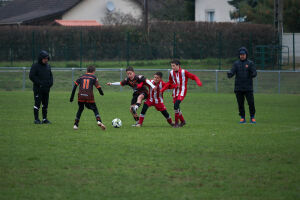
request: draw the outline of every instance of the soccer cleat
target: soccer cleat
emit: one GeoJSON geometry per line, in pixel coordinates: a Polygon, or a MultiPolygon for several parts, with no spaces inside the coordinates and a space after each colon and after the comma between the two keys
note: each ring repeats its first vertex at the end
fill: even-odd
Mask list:
{"type": "Polygon", "coordinates": [[[256,122],[255,118],[251,118],[250,123],[255,124],[256,122]]]}
{"type": "Polygon", "coordinates": [[[170,126],[174,127],[175,125],[175,123],[170,123],[169,122],[170,126]]]}
{"type": "Polygon", "coordinates": [[[131,108],[132,112],[135,114],[137,111],[139,107],[136,105],[132,107],[131,108]]]}
{"type": "Polygon", "coordinates": [[[245,118],[241,118],[239,123],[246,123],[246,122],[245,118]]]}
{"type": "Polygon", "coordinates": [[[180,123],[179,126],[180,127],[184,127],[182,126],[186,125],[186,121],[184,121],[180,123]]]}
{"type": "Polygon", "coordinates": [[[76,125],[74,125],[73,128],[74,130],[78,130],[78,126],[76,125]]]}
{"type": "Polygon", "coordinates": [[[137,120],[136,123],[131,126],[135,127],[139,124],[137,120]]]}
{"type": "Polygon", "coordinates": [[[180,126],[179,125],[175,123],[173,127],[174,128],[180,128],[180,126]]]}
{"type": "Polygon", "coordinates": [[[105,130],[106,128],[104,124],[102,122],[98,121],[97,124],[97,125],[101,127],[102,130],[105,130]]]}
{"type": "Polygon", "coordinates": [[[135,112],[137,112],[137,111],[139,107],[140,106],[135,105],[134,108],[135,112]]]}
{"type": "Polygon", "coordinates": [[[45,124],[51,124],[51,122],[49,120],[45,119],[43,119],[42,123],[45,124]]]}
{"type": "Polygon", "coordinates": [[[135,127],[142,127],[142,125],[138,123],[138,124],[135,125],[135,127]]]}
{"type": "Polygon", "coordinates": [[[36,120],[34,120],[34,124],[42,124],[42,122],[38,119],[36,120]]]}

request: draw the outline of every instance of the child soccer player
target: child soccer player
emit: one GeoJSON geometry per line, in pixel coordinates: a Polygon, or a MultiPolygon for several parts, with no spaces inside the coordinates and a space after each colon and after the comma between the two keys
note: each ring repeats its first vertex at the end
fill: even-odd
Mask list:
{"type": "Polygon", "coordinates": [[[156,72],[154,75],[154,76],[153,80],[150,80],[151,83],[157,87],[153,88],[149,87],[149,95],[147,99],[144,103],[139,119],[139,123],[135,126],[137,127],[141,127],[143,123],[144,119],[144,118],[149,107],[154,106],[155,106],[156,110],[161,112],[165,118],[166,118],[168,123],[172,126],[174,126],[174,123],[172,123],[172,119],[167,111],[165,106],[163,102],[163,95],[160,91],[166,84],[162,79],[163,74],[161,73],[163,72],[156,72]]]}
{"type": "Polygon", "coordinates": [[[186,122],[183,117],[182,113],[180,109],[180,104],[184,99],[186,95],[187,91],[187,87],[188,79],[193,79],[191,80],[197,81],[196,82],[198,86],[202,86],[202,82],[200,80],[196,75],[189,72],[188,71],[181,68],[179,60],[175,59],[175,60],[171,61],[171,65],[172,69],[170,72],[169,77],[169,82],[165,85],[161,91],[162,92],[169,88],[173,88],[173,94],[172,92],[174,106],[175,116],[175,123],[174,127],[176,128],[179,127],[183,127],[186,123],[186,122]],[[179,120],[181,121],[181,124],[178,124],[179,120]]]}
{"type": "Polygon", "coordinates": [[[100,95],[104,95],[100,85],[99,85],[97,77],[94,74],[96,70],[94,66],[91,66],[87,67],[87,73],[83,75],[78,79],[74,82],[75,84],[73,88],[72,93],[70,98],[70,102],[73,102],[74,98],[74,96],[77,86],[79,86],[78,99],[78,109],[75,120],[74,126],[74,130],[77,130],[78,128],[81,115],[84,109],[84,106],[89,109],[93,110],[94,113],[96,118],[97,124],[97,125],[101,127],[102,131],[106,129],[105,125],[102,123],[97,107],[95,103],[93,91],[93,86],[95,86],[98,90],[100,94],[100,95]]]}
{"type": "Polygon", "coordinates": [[[151,87],[152,88],[156,87],[148,80],[142,75],[136,75],[134,71],[133,67],[129,67],[126,69],[126,73],[127,77],[122,81],[120,82],[116,82],[110,83],[112,82],[107,83],[107,85],[119,85],[123,86],[128,85],[133,88],[133,94],[131,102],[130,111],[133,117],[136,122],[133,126],[135,126],[138,124],[139,118],[137,112],[137,110],[140,106],[142,102],[142,100],[146,99],[148,95],[148,91],[145,85],[142,86],[138,88],[138,84],[142,84],[144,82],[148,83],[151,87]]]}

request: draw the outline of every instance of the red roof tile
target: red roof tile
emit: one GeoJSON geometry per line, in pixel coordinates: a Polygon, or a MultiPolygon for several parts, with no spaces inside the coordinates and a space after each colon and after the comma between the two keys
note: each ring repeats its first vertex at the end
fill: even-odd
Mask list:
{"type": "Polygon", "coordinates": [[[56,20],[54,21],[60,25],[65,26],[100,26],[102,25],[95,20],[56,20]]]}

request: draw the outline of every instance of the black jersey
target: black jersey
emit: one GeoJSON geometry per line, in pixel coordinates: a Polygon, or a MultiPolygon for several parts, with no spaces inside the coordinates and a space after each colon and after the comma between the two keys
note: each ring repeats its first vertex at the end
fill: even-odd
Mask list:
{"type": "Polygon", "coordinates": [[[145,84],[140,88],[136,87],[139,86],[137,85],[143,82],[145,83],[146,82],[146,78],[142,75],[135,75],[133,79],[131,81],[128,77],[124,79],[124,80],[120,82],[122,86],[127,85],[128,85],[133,88],[134,93],[138,93],[138,94],[142,93],[146,93],[146,94],[148,93],[147,86],[146,88],[145,84]]]}
{"type": "Polygon", "coordinates": [[[87,73],[83,75],[78,79],[75,82],[76,85],[79,86],[78,99],[79,102],[84,102],[93,103],[95,102],[94,97],[93,90],[93,86],[97,87],[95,88],[99,88],[101,87],[99,84],[97,77],[91,73],[87,73]]]}

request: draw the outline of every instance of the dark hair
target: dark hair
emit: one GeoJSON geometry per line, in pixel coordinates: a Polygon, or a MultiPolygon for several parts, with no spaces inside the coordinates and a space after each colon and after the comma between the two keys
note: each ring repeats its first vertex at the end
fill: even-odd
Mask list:
{"type": "Polygon", "coordinates": [[[177,59],[172,60],[170,63],[173,64],[180,65],[180,61],[177,59]]]}
{"type": "Polygon", "coordinates": [[[88,73],[92,73],[96,71],[96,70],[95,66],[92,65],[87,67],[87,71],[88,73]]]}
{"type": "Polygon", "coordinates": [[[160,77],[161,79],[163,76],[162,72],[159,71],[154,74],[155,75],[156,75],[160,77]]]}
{"type": "Polygon", "coordinates": [[[129,71],[135,72],[134,71],[133,67],[130,66],[126,68],[126,72],[129,71]]]}

